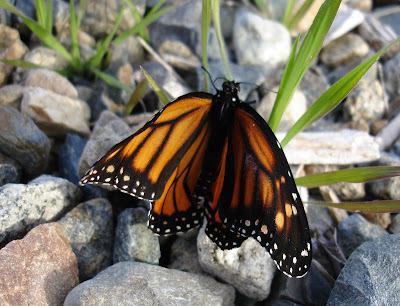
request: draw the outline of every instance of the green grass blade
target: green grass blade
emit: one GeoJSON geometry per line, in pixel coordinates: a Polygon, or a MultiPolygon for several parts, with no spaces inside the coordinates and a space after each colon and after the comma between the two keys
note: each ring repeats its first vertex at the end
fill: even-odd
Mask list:
{"type": "MultiPolygon", "coordinates": [[[[208,53],[207,49],[208,41],[208,36],[209,28],[211,17],[211,13],[210,0],[202,0],[202,64],[205,69],[208,70],[208,53]]],[[[206,71],[204,71],[204,76],[205,92],[209,92],[209,80],[208,75],[206,71]]]]}
{"type": "Polygon", "coordinates": [[[289,22],[289,23],[287,26],[289,30],[292,30],[298,23],[303,17],[311,5],[314,1],[315,0],[306,0],[293,17],[289,22]]]}
{"type": "Polygon", "coordinates": [[[80,60],[80,55],[78,37],[78,30],[76,17],[75,15],[74,0],[70,0],[70,31],[71,39],[72,43],[71,54],[73,58],[73,63],[72,65],[78,70],[78,72],[81,67],[80,60]]]}
{"type": "Polygon", "coordinates": [[[153,22],[161,16],[168,12],[172,9],[176,7],[175,5],[171,5],[154,13],[155,14],[145,16],[142,21],[130,29],[122,33],[114,39],[114,43],[117,44],[121,42],[127,38],[127,37],[138,34],[143,29],[153,22]]]}
{"type": "Polygon", "coordinates": [[[101,44],[95,55],[84,64],[85,68],[88,69],[89,67],[93,67],[97,68],[100,67],[101,60],[103,59],[104,55],[107,51],[108,47],[112,40],[120,23],[122,18],[125,5],[123,4],[116,20],[113,27],[110,32],[101,44]]]}
{"type": "Polygon", "coordinates": [[[68,51],[64,47],[56,38],[43,27],[37,23],[33,20],[27,17],[21,12],[16,8],[5,1],[4,0],[0,0],[0,7],[9,11],[19,16],[32,32],[46,45],[50,47],[58,52],[63,56],[70,62],[72,61],[72,57],[68,51]]]}
{"type": "Polygon", "coordinates": [[[45,4],[44,0],[35,0],[34,3],[35,3],[36,13],[37,20],[39,24],[48,30],[48,29],[46,26],[46,15],[45,4]]]}
{"type": "Polygon", "coordinates": [[[330,87],[300,118],[287,133],[281,144],[283,147],[298,133],[325,115],[339,104],[354,87],[368,70],[380,57],[385,51],[393,45],[400,42],[400,38],[387,46],[370,58],[365,61],[342,78],[330,87]]]}
{"type": "Polygon", "coordinates": [[[35,64],[34,63],[22,60],[0,60],[3,62],[8,65],[15,67],[19,67],[29,69],[34,69],[43,68],[42,66],[35,64]]]}
{"type": "Polygon", "coordinates": [[[46,19],[46,26],[47,30],[51,33],[52,32],[53,22],[53,2],[52,0],[48,0],[47,4],[46,19]]]}
{"type": "Polygon", "coordinates": [[[106,83],[111,86],[118,88],[127,92],[132,92],[132,89],[121,82],[117,79],[110,75],[101,71],[98,69],[94,67],[93,67],[89,70],[92,72],[98,77],[100,78],[106,83]]]}
{"type": "Polygon", "coordinates": [[[311,188],[317,187],[325,185],[329,185],[341,182],[356,183],[366,182],[398,176],[400,176],[400,166],[392,166],[390,167],[368,167],[348,169],[341,170],[310,175],[298,178],[295,179],[297,185],[306,187],[311,188]]]}
{"type": "MultiPolygon", "coordinates": [[[[290,72],[293,70],[293,66],[295,62],[295,58],[300,38],[300,34],[298,36],[294,43],[285,68],[281,81],[281,85],[287,83],[290,76],[290,72]]],[[[275,102],[274,106],[275,112],[271,112],[270,117],[268,121],[268,123],[272,130],[271,124],[276,121],[278,121],[279,123],[280,118],[276,118],[277,114],[279,113],[283,113],[285,109],[286,105],[284,100],[282,99],[276,99],[275,102]]]]}
{"type": "Polygon", "coordinates": [[[131,96],[125,110],[125,114],[126,116],[130,115],[132,111],[138,103],[144,96],[148,87],[148,83],[146,79],[143,79],[136,87],[131,96]]]}
{"type": "Polygon", "coordinates": [[[355,202],[330,203],[328,202],[303,202],[305,203],[319,206],[339,208],[355,212],[360,212],[358,211],[373,213],[396,213],[400,212],[400,201],[396,200],[379,200],[375,201],[355,202]]]}
{"type": "Polygon", "coordinates": [[[80,28],[82,18],[83,18],[84,11],[85,5],[85,0],[80,0],[79,2],[79,6],[78,10],[77,19],[76,24],[77,22],[77,28],[80,28]]]}
{"type": "Polygon", "coordinates": [[[294,93],[304,74],[320,51],[324,39],[335,17],[341,1],[339,0],[326,0],[321,6],[299,50],[291,69],[285,72],[288,76],[285,81],[281,83],[276,100],[276,102],[283,104],[283,108],[281,105],[278,110],[275,105],[272,110],[269,124],[272,130],[276,131],[284,110],[289,103],[294,93]]]}
{"type": "Polygon", "coordinates": [[[166,95],[156,83],[144,69],[143,67],[140,67],[145,77],[149,83],[152,87],[155,92],[164,105],[167,105],[170,101],[166,95]]]}
{"type": "Polygon", "coordinates": [[[221,30],[220,21],[219,4],[219,0],[211,0],[211,4],[213,19],[214,28],[215,28],[218,41],[222,60],[227,74],[227,78],[231,80],[233,79],[228,65],[228,61],[225,52],[225,47],[223,38],[221,30]]]}
{"type": "Polygon", "coordinates": [[[284,16],[282,22],[286,27],[288,27],[290,20],[290,19],[292,15],[296,0],[288,0],[287,2],[285,11],[284,16]]]}

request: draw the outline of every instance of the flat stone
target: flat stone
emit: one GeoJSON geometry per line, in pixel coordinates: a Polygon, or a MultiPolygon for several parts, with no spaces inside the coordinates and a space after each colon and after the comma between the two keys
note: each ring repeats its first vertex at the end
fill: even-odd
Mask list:
{"type": "MultiPolygon", "coordinates": [[[[366,132],[362,131],[346,129],[341,131],[329,131],[307,132],[301,132],[294,137],[284,149],[285,154],[290,164],[323,164],[346,165],[358,163],[369,162],[379,159],[380,155],[379,146],[375,139],[366,132]]],[[[276,133],[278,140],[282,140],[285,135],[281,133],[276,133]]]]}
{"type": "Polygon", "coordinates": [[[64,136],[68,133],[76,133],[87,137],[90,133],[89,127],[90,111],[89,106],[84,102],[77,99],[72,99],[38,87],[32,87],[32,90],[26,92],[23,97],[21,104],[21,112],[31,117],[42,130],[49,136],[64,136]]]}
{"type": "Polygon", "coordinates": [[[118,263],[99,273],[96,277],[81,284],[74,288],[68,295],[63,306],[80,305],[97,305],[101,304],[108,305],[203,305],[234,305],[235,295],[234,288],[228,285],[219,283],[210,277],[191,273],[184,272],[143,263],[133,262],[118,263]]]}
{"type": "Polygon", "coordinates": [[[74,86],[68,79],[54,71],[46,69],[31,69],[27,74],[25,82],[25,86],[35,87],[39,87],[70,98],[73,99],[78,99],[78,93],[74,86]]]}
{"type": "Polygon", "coordinates": [[[55,223],[50,223],[37,226],[33,229],[21,240],[12,241],[0,250],[0,305],[62,305],[67,294],[79,283],[78,276],[78,268],[76,258],[61,227],[55,223]]]}

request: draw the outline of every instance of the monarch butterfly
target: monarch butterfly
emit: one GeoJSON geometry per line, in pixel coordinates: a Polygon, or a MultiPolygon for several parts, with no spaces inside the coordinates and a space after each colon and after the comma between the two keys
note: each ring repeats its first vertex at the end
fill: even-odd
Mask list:
{"type": "Polygon", "coordinates": [[[111,148],[108,153],[93,165],[81,179],[80,185],[95,184],[110,185],[133,196],[151,201],[148,226],[154,232],[160,235],[186,231],[201,224],[206,215],[207,225],[205,231],[208,237],[222,249],[231,249],[239,246],[247,237],[253,237],[268,251],[279,270],[288,276],[302,277],[307,273],[311,262],[311,242],[306,215],[288,163],[279,143],[268,125],[253,108],[238,99],[239,83],[226,80],[215,95],[199,92],[183,95],[167,105],[134,134],[111,148]]]}

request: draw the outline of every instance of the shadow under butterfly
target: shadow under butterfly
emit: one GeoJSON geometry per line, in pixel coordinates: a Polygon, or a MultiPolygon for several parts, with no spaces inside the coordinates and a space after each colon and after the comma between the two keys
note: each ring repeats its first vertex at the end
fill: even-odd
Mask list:
{"type": "Polygon", "coordinates": [[[199,92],[183,95],[167,105],[134,134],[111,148],[108,153],[93,165],[80,180],[81,185],[90,184],[109,185],[133,196],[151,201],[152,205],[149,214],[149,227],[155,234],[166,235],[189,230],[202,224],[205,214],[207,222],[205,231],[208,237],[222,249],[238,248],[247,237],[255,238],[269,253],[279,270],[288,276],[303,277],[310,267],[312,256],[310,235],[306,215],[289,166],[280,144],[266,122],[253,108],[238,99],[239,83],[226,80],[215,95],[199,92]]]}

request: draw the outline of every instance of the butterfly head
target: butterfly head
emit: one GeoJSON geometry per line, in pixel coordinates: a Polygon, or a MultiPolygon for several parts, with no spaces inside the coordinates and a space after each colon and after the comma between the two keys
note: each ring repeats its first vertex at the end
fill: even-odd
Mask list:
{"type": "Polygon", "coordinates": [[[230,95],[237,96],[239,91],[240,91],[240,87],[239,83],[237,83],[233,81],[225,81],[222,86],[224,94],[230,95]]]}

